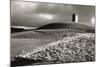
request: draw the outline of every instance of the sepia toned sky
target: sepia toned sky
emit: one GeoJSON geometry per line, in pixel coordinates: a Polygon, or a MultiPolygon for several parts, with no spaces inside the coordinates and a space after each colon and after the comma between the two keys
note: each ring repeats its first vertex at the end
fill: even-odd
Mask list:
{"type": "Polygon", "coordinates": [[[31,2],[20,0],[11,0],[11,25],[13,26],[17,26],[15,25],[20,26],[39,26],[50,23],[61,22],[71,22],[72,20],[72,15],[73,13],[77,14],[79,18],[79,22],[77,23],[83,23],[87,25],[94,26],[95,22],[95,6],[79,5],[67,4],[63,4],[47,3],[32,2],[31,0],[31,2]]]}

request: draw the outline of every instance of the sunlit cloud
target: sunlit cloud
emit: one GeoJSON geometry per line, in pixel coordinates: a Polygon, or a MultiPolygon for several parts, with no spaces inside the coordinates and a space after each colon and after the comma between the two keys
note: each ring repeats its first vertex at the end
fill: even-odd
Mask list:
{"type": "Polygon", "coordinates": [[[49,8],[53,8],[57,5],[55,4],[48,4],[48,5],[49,8]]]}
{"type": "Polygon", "coordinates": [[[50,20],[53,19],[53,15],[51,14],[39,14],[40,17],[43,18],[50,20]]]}

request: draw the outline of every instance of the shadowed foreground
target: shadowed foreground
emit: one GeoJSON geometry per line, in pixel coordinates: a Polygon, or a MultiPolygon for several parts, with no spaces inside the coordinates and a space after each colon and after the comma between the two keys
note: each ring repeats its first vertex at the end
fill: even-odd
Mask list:
{"type": "Polygon", "coordinates": [[[47,64],[63,63],[67,63],[78,62],[82,62],[95,61],[95,37],[94,33],[77,33],[78,35],[71,37],[65,37],[64,39],[54,42],[50,43],[46,46],[39,49],[35,49],[32,51],[28,53],[23,53],[19,55],[14,58],[14,61],[11,62],[11,66],[19,66],[32,65],[47,64]]]}

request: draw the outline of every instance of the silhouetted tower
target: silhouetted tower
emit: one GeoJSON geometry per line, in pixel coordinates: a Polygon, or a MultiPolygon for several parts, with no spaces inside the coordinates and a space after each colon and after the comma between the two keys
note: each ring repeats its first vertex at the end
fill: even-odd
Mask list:
{"type": "Polygon", "coordinates": [[[73,15],[72,13],[72,22],[77,23],[78,21],[78,15],[74,13],[73,15]]]}

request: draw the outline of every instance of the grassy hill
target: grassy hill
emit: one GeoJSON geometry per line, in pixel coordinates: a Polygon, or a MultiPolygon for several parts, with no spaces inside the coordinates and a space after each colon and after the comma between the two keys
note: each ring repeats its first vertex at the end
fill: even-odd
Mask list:
{"type": "Polygon", "coordinates": [[[47,30],[52,29],[69,29],[78,30],[86,32],[95,32],[95,29],[94,28],[83,24],[77,23],[49,23],[51,24],[47,24],[39,27],[35,30],[45,30],[49,29],[47,30]]]}

